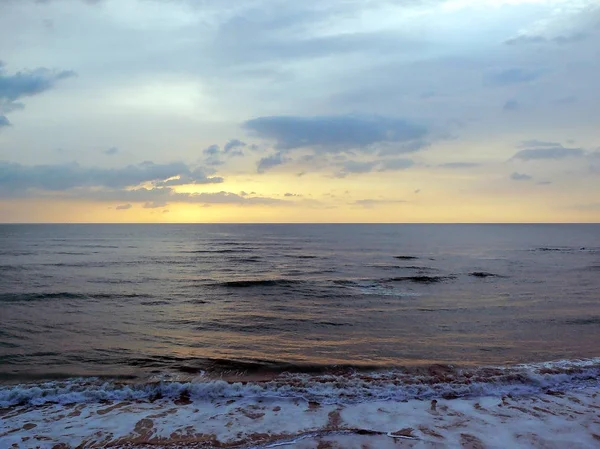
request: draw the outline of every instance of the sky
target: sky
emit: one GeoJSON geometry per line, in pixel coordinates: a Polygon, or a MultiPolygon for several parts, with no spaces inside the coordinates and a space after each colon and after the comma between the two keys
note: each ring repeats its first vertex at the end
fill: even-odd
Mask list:
{"type": "Polygon", "coordinates": [[[221,0],[0,0],[0,222],[600,222],[600,2],[593,0],[221,0]]]}

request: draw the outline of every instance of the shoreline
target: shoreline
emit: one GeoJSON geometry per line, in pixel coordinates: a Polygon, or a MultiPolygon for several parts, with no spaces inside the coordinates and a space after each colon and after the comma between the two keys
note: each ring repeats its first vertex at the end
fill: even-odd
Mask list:
{"type": "Polygon", "coordinates": [[[600,445],[600,386],[518,397],[504,396],[486,396],[473,398],[394,401],[379,400],[349,404],[329,404],[298,398],[231,398],[195,400],[182,396],[176,399],[158,399],[154,401],[110,401],[62,405],[18,406],[0,410],[0,446],[18,448],[64,449],[77,447],[150,448],[265,448],[269,447],[326,448],[468,447],[472,448],[503,447],[567,447],[592,448],[600,445]]]}

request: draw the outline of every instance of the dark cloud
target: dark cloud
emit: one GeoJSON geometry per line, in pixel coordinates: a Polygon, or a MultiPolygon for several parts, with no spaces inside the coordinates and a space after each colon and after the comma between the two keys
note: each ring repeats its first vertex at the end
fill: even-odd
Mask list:
{"type": "Polygon", "coordinates": [[[428,134],[428,129],[423,126],[406,120],[376,116],[319,116],[309,117],[281,116],[261,117],[247,121],[243,126],[257,136],[261,138],[275,141],[276,148],[282,151],[287,151],[300,148],[311,148],[317,152],[328,153],[333,153],[359,149],[365,150],[374,144],[394,142],[407,142],[420,140],[428,134]]]}
{"type": "Polygon", "coordinates": [[[532,179],[532,177],[530,175],[518,173],[519,172],[515,172],[510,175],[510,179],[516,181],[527,181],[532,179]]]}
{"type": "Polygon", "coordinates": [[[444,163],[437,166],[443,168],[453,169],[472,168],[477,167],[481,164],[476,163],[464,162],[452,162],[448,163],[444,163]]]}
{"type": "Polygon", "coordinates": [[[113,155],[117,154],[119,150],[118,149],[117,147],[113,147],[103,150],[103,153],[107,155],[113,155]]]}
{"type": "Polygon", "coordinates": [[[257,165],[257,173],[263,173],[269,170],[274,167],[284,164],[292,160],[283,155],[281,151],[271,155],[260,159],[257,165]]]}
{"type": "Polygon", "coordinates": [[[490,84],[498,86],[505,86],[530,82],[539,78],[544,73],[540,70],[527,70],[519,68],[512,68],[489,74],[488,73],[487,80],[490,84]]]}
{"type": "Polygon", "coordinates": [[[157,186],[171,186],[185,184],[201,184],[218,183],[224,180],[219,177],[208,177],[202,168],[193,169],[181,161],[168,164],[158,164],[148,161],[135,165],[131,165],[121,168],[111,168],[83,167],[76,163],[52,165],[41,165],[29,166],[7,162],[0,162],[0,191],[11,192],[29,190],[63,191],[70,189],[86,187],[123,188],[139,185],[143,183],[152,183],[157,186]]]}
{"type": "Polygon", "coordinates": [[[6,116],[2,115],[0,115],[0,129],[4,127],[7,127],[11,125],[9,121],[6,116]]]}
{"type": "Polygon", "coordinates": [[[63,71],[57,72],[42,68],[31,71],[18,72],[13,75],[9,75],[5,74],[0,65],[0,100],[11,102],[24,97],[34,96],[50,89],[54,86],[57,81],[74,76],[76,72],[70,71],[63,71]]]}
{"type": "Polygon", "coordinates": [[[3,114],[11,112],[17,109],[21,109],[25,106],[17,101],[20,99],[40,94],[54,87],[57,82],[76,75],[73,71],[54,71],[43,68],[39,68],[34,70],[18,72],[12,75],[8,75],[4,70],[4,65],[0,60],[0,128],[8,126],[8,119],[3,114]]]}
{"type": "Polygon", "coordinates": [[[203,154],[207,155],[208,156],[215,156],[220,154],[220,149],[219,145],[215,144],[213,144],[203,150],[203,154]]]}
{"type": "Polygon", "coordinates": [[[358,161],[348,160],[343,163],[342,166],[341,174],[345,175],[351,173],[367,173],[373,171],[377,164],[377,161],[358,161]]]}
{"type": "Polygon", "coordinates": [[[562,159],[570,157],[581,157],[585,155],[585,151],[581,148],[567,148],[560,146],[556,147],[548,147],[524,149],[516,153],[511,159],[529,160],[550,159],[562,159]]]}
{"type": "Polygon", "coordinates": [[[231,140],[227,142],[224,146],[224,153],[229,153],[233,150],[237,148],[242,148],[248,145],[244,142],[238,139],[231,139],[231,140]]]}
{"type": "Polygon", "coordinates": [[[119,205],[114,209],[119,210],[127,210],[132,208],[133,207],[132,204],[128,203],[128,204],[119,205]]]}
{"type": "Polygon", "coordinates": [[[356,174],[367,173],[376,171],[380,172],[389,171],[396,171],[408,169],[414,165],[414,161],[410,159],[400,158],[388,159],[368,161],[364,161],[346,160],[340,165],[340,169],[336,176],[339,177],[345,177],[351,174],[356,174]]]}

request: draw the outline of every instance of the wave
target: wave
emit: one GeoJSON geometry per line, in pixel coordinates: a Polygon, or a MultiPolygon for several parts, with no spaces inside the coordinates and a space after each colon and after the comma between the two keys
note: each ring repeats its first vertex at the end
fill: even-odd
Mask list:
{"type": "Polygon", "coordinates": [[[506,367],[486,367],[461,369],[445,365],[436,365],[410,370],[391,370],[375,372],[357,372],[318,375],[291,373],[283,374],[263,382],[243,380],[230,382],[220,379],[212,379],[202,376],[191,382],[162,381],[134,384],[96,379],[78,379],[12,386],[0,388],[0,407],[27,406],[39,406],[49,404],[67,404],[112,401],[151,401],[162,398],[176,399],[183,396],[192,400],[205,400],[239,398],[296,398],[328,404],[341,404],[382,400],[404,401],[414,399],[427,400],[435,398],[451,399],[490,396],[524,396],[544,393],[555,394],[579,388],[600,386],[600,359],[564,361],[506,367]]]}
{"type": "Polygon", "coordinates": [[[504,276],[488,272],[478,271],[473,272],[469,273],[469,276],[481,278],[485,278],[492,277],[499,278],[504,277],[504,276]]]}
{"type": "Polygon", "coordinates": [[[402,256],[394,256],[395,259],[402,260],[415,260],[419,258],[416,256],[400,255],[402,256]]]}
{"type": "Polygon", "coordinates": [[[22,265],[0,265],[0,272],[17,272],[26,271],[30,269],[29,267],[22,265]]]}
{"type": "Polygon", "coordinates": [[[134,298],[148,298],[152,297],[151,295],[134,293],[130,294],[121,293],[117,294],[98,293],[94,294],[83,294],[68,292],[48,292],[44,293],[4,293],[0,294],[0,302],[25,302],[32,301],[55,300],[76,300],[99,299],[111,299],[134,298]]]}
{"type": "Polygon", "coordinates": [[[418,275],[416,276],[405,276],[389,278],[384,281],[387,282],[410,282],[422,284],[428,284],[437,283],[449,280],[454,278],[454,276],[436,276],[418,275]]]}
{"type": "Polygon", "coordinates": [[[261,262],[262,260],[260,257],[256,256],[250,256],[252,257],[240,258],[232,258],[228,260],[231,260],[232,262],[247,263],[254,263],[261,262]]]}
{"type": "Polygon", "coordinates": [[[539,247],[530,250],[530,251],[543,252],[584,252],[597,253],[600,248],[596,247],[539,247]]]}

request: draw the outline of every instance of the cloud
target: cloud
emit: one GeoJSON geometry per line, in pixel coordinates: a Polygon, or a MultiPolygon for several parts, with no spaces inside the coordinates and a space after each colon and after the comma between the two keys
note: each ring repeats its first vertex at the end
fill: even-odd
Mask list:
{"type": "Polygon", "coordinates": [[[581,157],[585,155],[583,148],[567,148],[560,146],[558,147],[548,147],[525,149],[518,152],[511,159],[518,159],[528,161],[528,160],[551,159],[562,159],[570,157],[581,157]]]}
{"type": "Polygon", "coordinates": [[[395,171],[404,170],[414,166],[414,162],[410,159],[400,158],[394,159],[387,159],[367,161],[362,161],[348,160],[344,161],[339,165],[340,169],[336,175],[338,177],[342,178],[347,176],[350,174],[356,174],[367,173],[376,171],[380,172],[389,171],[395,171]]]}
{"type": "Polygon", "coordinates": [[[444,168],[453,169],[472,168],[477,167],[481,164],[476,163],[466,162],[449,162],[451,163],[447,163],[439,164],[438,167],[444,168]]]}
{"type": "Polygon", "coordinates": [[[100,201],[109,201],[119,199],[131,202],[144,202],[144,208],[162,207],[170,203],[186,203],[207,205],[218,204],[241,205],[280,205],[291,204],[290,202],[274,198],[257,196],[244,196],[226,191],[214,192],[192,193],[183,193],[177,192],[170,188],[140,188],[131,190],[113,190],[97,192],[87,192],[83,193],[84,198],[100,201]]]}
{"type": "Polygon", "coordinates": [[[302,197],[302,195],[300,194],[289,193],[285,193],[284,196],[285,197],[302,197]]]}
{"type": "Polygon", "coordinates": [[[233,150],[237,148],[241,148],[246,146],[247,144],[244,142],[238,139],[230,139],[224,146],[224,153],[229,153],[233,150]]]}
{"type": "Polygon", "coordinates": [[[6,116],[2,115],[0,115],[0,129],[4,128],[2,127],[7,127],[12,126],[6,116]]]}
{"type": "Polygon", "coordinates": [[[431,142],[423,140],[418,139],[410,142],[404,143],[388,143],[382,144],[383,148],[378,153],[379,156],[386,156],[405,153],[411,153],[416,152],[431,146],[431,142]]]}
{"type": "Polygon", "coordinates": [[[407,159],[400,158],[396,159],[392,159],[384,160],[380,161],[378,171],[382,172],[383,171],[393,171],[404,170],[414,166],[414,161],[407,159]]]}
{"type": "Polygon", "coordinates": [[[510,179],[516,181],[527,181],[532,179],[532,177],[530,175],[518,173],[519,172],[515,172],[510,175],[510,179]]]}
{"type": "Polygon", "coordinates": [[[114,209],[119,210],[127,210],[132,208],[133,207],[132,204],[128,203],[128,204],[119,205],[114,209]]]}
{"type": "Polygon", "coordinates": [[[220,154],[220,149],[219,145],[215,144],[213,144],[203,150],[203,154],[207,155],[208,156],[215,156],[220,154]]]}
{"type": "Polygon", "coordinates": [[[2,113],[7,113],[24,107],[22,103],[16,102],[23,98],[38,95],[54,87],[58,81],[75,76],[75,72],[71,71],[55,71],[44,68],[39,68],[34,70],[18,72],[12,75],[8,75],[4,69],[4,65],[0,62],[0,127],[4,121],[6,127],[7,119],[1,120],[2,113]]]}
{"type": "Polygon", "coordinates": [[[271,155],[260,159],[257,165],[257,173],[263,173],[277,166],[282,165],[292,160],[283,155],[281,151],[271,155]]]}
{"type": "Polygon", "coordinates": [[[109,148],[102,151],[102,152],[107,155],[113,155],[117,154],[119,150],[118,149],[117,147],[111,147],[109,148]]]}
{"type": "Polygon", "coordinates": [[[341,176],[345,176],[350,173],[367,173],[373,171],[377,164],[377,161],[357,161],[349,160],[342,163],[342,168],[340,174],[341,176]]]}
{"type": "Polygon", "coordinates": [[[519,144],[519,147],[523,148],[538,147],[558,147],[562,146],[560,143],[556,142],[552,142],[534,139],[530,140],[528,140],[524,141],[519,144]]]}
{"type": "Polygon", "coordinates": [[[378,116],[341,115],[339,116],[313,116],[309,117],[289,116],[279,116],[261,117],[247,121],[242,125],[259,138],[275,141],[275,145],[278,150],[287,151],[302,148],[309,148],[322,153],[334,153],[360,149],[368,150],[370,146],[381,143],[398,142],[408,142],[421,139],[427,135],[429,131],[426,127],[407,120],[378,116]]]}
{"type": "Polygon", "coordinates": [[[120,188],[137,186],[143,183],[152,183],[157,186],[172,186],[186,184],[206,184],[223,182],[223,178],[217,177],[208,177],[201,167],[193,169],[181,161],[167,164],[156,164],[150,161],[118,168],[83,167],[76,163],[51,165],[35,165],[29,166],[13,163],[0,161],[0,191],[14,192],[27,190],[60,191],[76,188],[89,187],[120,188]]]}
{"type": "Polygon", "coordinates": [[[490,84],[498,86],[507,86],[511,85],[531,82],[539,78],[544,73],[540,70],[527,70],[519,68],[512,68],[489,74],[488,73],[487,79],[490,84]]]}

